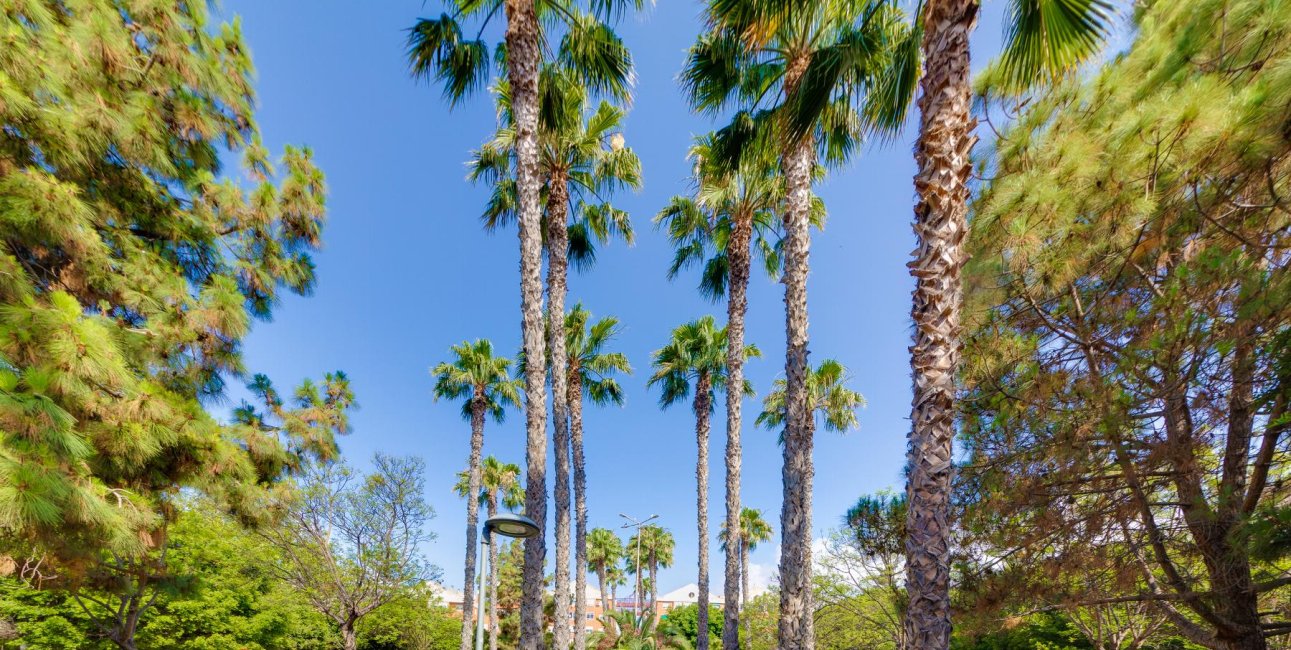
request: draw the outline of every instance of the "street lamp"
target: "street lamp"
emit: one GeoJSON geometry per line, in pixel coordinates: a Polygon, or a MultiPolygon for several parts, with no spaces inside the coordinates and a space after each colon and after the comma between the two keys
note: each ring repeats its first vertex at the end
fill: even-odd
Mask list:
{"type": "Polygon", "coordinates": [[[485,520],[480,546],[480,554],[482,558],[482,569],[479,576],[476,637],[475,650],[483,650],[483,628],[484,606],[486,591],[485,580],[488,570],[488,560],[490,553],[485,551],[486,544],[491,552],[493,533],[510,538],[529,538],[541,534],[541,528],[531,519],[522,515],[511,513],[503,513],[485,520]]]}
{"type": "Polygon", "coordinates": [[[637,624],[640,625],[642,614],[641,607],[642,593],[641,582],[640,549],[640,542],[641,540],[640,529],[645,524],[658,518],[659,514],[653,514],[649,517],[639,521],[621,512],[619,516],[629,521],[621,527],[625,529],[632,528],[637,529],[636,542],[635,564],[636,576],[636,588],[634,600],[634,607],[637,624]]]}

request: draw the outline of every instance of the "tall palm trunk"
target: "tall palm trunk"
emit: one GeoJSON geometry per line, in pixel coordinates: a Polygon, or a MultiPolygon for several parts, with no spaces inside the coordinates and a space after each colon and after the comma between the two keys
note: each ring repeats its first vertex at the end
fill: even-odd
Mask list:
{"type": "MultiPolygon", "coordinates": [[[[521,282],[522,334],[523,351],[527,361],[525,374],[526,454],[526,493],[525,514],[535,521],[541,531],[546,531],[546,463],[547,459],[545,378],[546,352],[543,337],[541,263],[542,248],[537,135],[537,86],[539,62],[539,29],[534,0],[504,0],[507,22],[505,39],[508,56],[508,74],[512,95],[512,107],[516,137],[515,147],[521,282]]],[[[545,557],[545,533],[525,540],[522,589],[520,649],[541,650],[543,643],[543,577],[545,557]]]]}
{"type": "MultiPolygon", "coordinates": [[[[696,418],[697,462],[696,467],[697,489],[698,560],[698,628],[701,632],[697,640],[697,650],[708,650],[709,643],[708,636],[704,631],[708,629],[709,603],[709,532],[708,528],[709,456],[708,450],[711,424],[712,400],[712,379],[706,372],[700,374],[696,382],[693,410],[696,418]]],[[[654,553],[651,553],[652,594],[656,591],[654,553]]],[[[652,596],[652,609],[657,616],[656,599],[652,596]]]]}
{"type": "MultiPolygon", "coordinates": [[[[658,616],[657,598],[658,588],[657,578],[658,568],[658,561],[655,553],[652,549],[649,556],[650,596],[650,613],[652,621],[658,621],[658,616]]],[[[701,627],[700,629],[706,629],[701,627]]]]}
{"type": "Polygon", "coordinates": [[[555,650],[568,650],[571,642],[570,599],[570,447],[569,434],[566,343],[564,327],[564,306],[567,289],[568,217],[569,198],[567,180],[562,172],[551,174],[547,207],[548,281],[548,335],[551,363],[552,396],[554,425],[553,442],[555,449],[555,476],[554,497],[556,549],[555,555],[554,596],[555,603],[553,644],[555,650]]]}
{"type": "MultiPolygon", "coordinates": [[[[568,401],[570,416],[570,431],[572,452],[575,520],[575,579],[574,644],[575,650],[586,650],[586,631],[584,622],[586,618],[586,578],[588,571],[587,540],[588,515],[586,501],[586,471],[583,445],[582,390],[580,371],[576,361],[570,359],[568,366],[568,401]]],[[[601,594],[604,601],[604,576],[598,573],[601,583],[601,594]]],[[[603,611],[608,612],[609,608],[603,604],[603,611]]]]}
{"type": "Polygon", "coordinates": [[[597,574],[601,596],[602,606],[603,612],[607,613],[611,611],[610,601],[611,603],[612,593],[606,591],[608,579],[606,566],[603,562],[598,564],[597,569],[597,574]]]}
{"type": "MultiPolygon", "coordinates": [[[[785,422],[782,476],[783,494],[781,518],[782,552],[780,564],[781,596],[778,633],[780,650],[811,650],[814,646],[811,570],[811,498],[813,477],[811,417],[807,390],[808,354],[807,274],[810,241],[809,220],[814,143],[808,134],[786,145],[782,158],[786,189],[785,234],[785,271],[786,357],[785,422]]],[[[790,58],[785,84],[787,96],[792,97],[809,61],[807,55],[790,58]]]]}
{"type": "Polygon", "coordinates": [[[461,650],[470,650],[472,646],[472,638],[475,626],[471,624],[476,611],[474,604],[475,593],[476,551],[478,536],[479,495],[481,488],[481,461],[485,415],[485,401],[483,389],[477,386],[474,390],[471,405],[471,426],[472,430],[468,466],[468,482],[465,563],[463,595],[463,623],[459,646],[461,650]]]}
{"type": "MultiPolygon", "coordinates": [[[[749,551],[747,543],[741,538],[739,544],[739,551],[741,567],[740,570],[740,596],[741,612],[747,609],[749,594],[749,568],[750,562],[749,551]]],[[[746,640],[749,636],[748,621],[746,616],[744,633],[746,640]]]]}
{"type": "MultiPolygon", "coordinates": [[[[751,215],[738,214],[734,220],[727,247],[729,272],[728,292],[727,355],[726,362],[728,375],[725,465],[726,469],[726,515],[727,545],[725,557],[723,650],[739,650],[739,554],[731,540],[740,539],[741,496],[740,491],[742,456],[741,440],[743,387],[744,327],[747,308],[747,293],[750,271],[750,245],[752,230],[751,215]]],[[[701,610],[701,617],[707,614],[701,610]]]]}
{"type": "MultiPolygon", "coordinates": [[[[490,650],[497,650],[499,629],[497,600],[498,590],[498,549],[496,540],[489,544],[489,557],[488,574],[489,592],[488,596],[489,636],[489,644],[490,650]]],[[[488,516],[491,519],[497,515],[498,505],[498,492],[491,492],[488,496],[487,508],[488,516]]]]}
{"type": "Polygon", "coordinates": [[[909,268],[916,279],[912,310],[915,331],[910,363],[914,380],[908,465],[906,561],[906,580],[909,597],[906,625],[910,647],[926,650],[946,650],[951,636],[949,580],[949,508],[951,484],[955,377],[960,350],[961,269],[967,256],[962,246],[968,229],[966,220],[972,134],[969,40],[978,12],[978,0],[932,0],[926,5],[922,46],[926,70],[920,82],[920,134],[914,150],[918,170],[914,182],[918,198],[913,222],[918,244],[909,268]]]}

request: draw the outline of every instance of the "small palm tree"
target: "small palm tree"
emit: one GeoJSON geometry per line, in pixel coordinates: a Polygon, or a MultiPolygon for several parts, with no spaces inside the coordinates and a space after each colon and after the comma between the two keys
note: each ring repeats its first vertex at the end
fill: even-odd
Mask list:
{"type": "MultiPolygon", "coordinates": [[[[740,586],[740,597],[741,609],[747,606],[749,595],[749,579],[750,553],[757,548],[760,543],[768,541],[772,538],[773,531],[770,525],[764,519],[760,510],[746,507],[741,510],[738,534],[738,542],[735,546],[735,550],[741,561],[740,586]]],[[[725,550],[730,548],[728,530],[724,525],[719,537],[725,550]]]]}
{"type": "MultiPolygon", "coordinates": [[[[452,348],[453,361],[440,363],[430,371],[435,378],[434,394],[436,399],[462,400],[462,416],[471,423],[471,438],[465,495],[480,494],[482,483],[481,459],[485,419],[490,415],[497,423],[504,420],[506,407],[515,405],[519,402],[518,382],[510,377],[512,360],[494,355],[492,345],[488,340],[482,339],[473,342],[464,342],[452,348]]],[[[473,611],[479,498],[467,498],[467,509],[463,617],[465,627],[470,627],[473,611]]],[[[463,642],[469,646],[470,632],[463,632],[463,642]]]]}
{"type": "MultiPolygon", "coordinates": [[[[810,425],[814,431],[817,415],[827,431],[844,432],[860,426],[856,410],[865,406],[865,399],[861,394],[846,387],[847,369],[834,359],[825,359],[807,377],[809,413],[814,414],[810,425]]],[[[785,396],[786,388],[784,379],[777,379],[773,384],[772,389],[764,399],[763,410],[756,420],[757,425],[770,429],[781,428],[779,443],[785,445],[784,427],[786,416],[785,396]]]]}
{"type": "MultiPolygon", "coordinates": [[[[481,470],[481,489],[478,500],[487,508],[487,517],[491,518],[497,515],[499,504],[513,511],[524,504],[524,492],[519,480],[520,468],[517,464],[503,463],[493,456],[489,456],[483,459],[481,470]]],[[[497,610],[498,572],[498,544],[489,544],[489,594],[487,598],[489,609],[490,641],[490,650],[497,650],[499,627],[497,610]]],[[[469,494],[469,470],[458,473],[458,482],[454,488],[458,495],[464,498],[469,494]]]]}
{"type": "MultiPolygon", "coordinates": [[[[686,398],[694,385],[693,412],[696,418],[696,438],[698,451],[696,469],[697,484],[698,562],[698,584],[699,630],[707,629],[709,585],[708,558],[709,535],[708,526],[708,453],[711,414],[713,409],[713,391],[728,389],[727,362],[728,335],[725,328],[718,329],[710,315],[676,328],[669,344],[654,353],[654,373],[649,381],[650,386],[659,386],[661,390],[660,404],[666,408],[686,398]]],[[[755,346],[745,346],[740,355],[741,360],[761,354],[755,346]]],[[[707,636],[701,634],[698,643],[699,650],[707,650],[707,636]]],[[[746,381],[742,382],[736,391],[752,393],[746,381]]]]}
{"type": "Polygon", "coordinates": [[[611,570],[616,567],[623,558],[624,549],[621,539],[612,531],[605,528],[594,528],[587,535],[586,559],[590,565],[590,569],[596,573],[601,594],[603,612],[609,613],[613,608],[610,590],[611,570]]]}
{"type": "MultiPolygon", "coordinates": [[[[639,542],[640,548],[640,566],[637,566],[637,560],[633,552],[626,553],[629,569],[640,578],[644,572],[648,572],[648,582],[644,583],[643,590],[649,590],[651,605],[649,619],[656,620],[658,616],[657,603],[657,581],[659,568],[667,568],[671,566],[674,557],[675,541],[670,531],[656,525],[646,525],[641,527],[628,543],[628,548],[635,548],[639,542]]],[[[638,604],[643,598],[645,594],[638,594],[638,604]]]]}
{"type": "MultiPolygon", "coordinates": [[[[589,567],[586,461],[585,462],[582,409],[584,396],[597,406],[623,403],[623,391],[614,375],[618,373],[630,374],[631,367],[625,354],[605,350],[621,330],[618,319],[609,316],[592,322],[592,315],[579,303],[566,315],[565,328],[567,344],[568,400],[570,416],[570,444],[572,453],[575,523],[575,621],[582,621],[586,615],[586,577],[589,567]]],[[[582,633],[575,629],[575,646],[580,642],[582,633]]],[[[605,585],[601,584],[603,599],[605,585]]],[[[603,581],[605,576],[597,575],[603,581]]]]}

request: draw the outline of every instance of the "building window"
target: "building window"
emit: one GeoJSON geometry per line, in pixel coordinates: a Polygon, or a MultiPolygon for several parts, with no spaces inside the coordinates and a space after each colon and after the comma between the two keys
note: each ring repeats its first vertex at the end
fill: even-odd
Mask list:
{"type": "Polygon", "coordinates": [[[586,619],[589,620],[594,620],[594,614],[589,612],[590,613],[586,613],[586,619]]]}

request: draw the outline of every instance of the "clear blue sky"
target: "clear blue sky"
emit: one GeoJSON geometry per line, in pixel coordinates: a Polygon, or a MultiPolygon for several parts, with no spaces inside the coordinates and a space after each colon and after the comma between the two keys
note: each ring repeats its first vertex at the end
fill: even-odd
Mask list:
{"type": "MultiPolygon", "coordinates": [[[[518,248],[514,230],[489,235],[477,221],[487,191],[464,182],[464,160],[495,128],[491,99],[485,94],[449,113],[437,89],[410,80],[404,53],[405,30],[419,17],[440,12],[435,1],[385,0],[380,2],[224,0],[222,15],[240,15],[258,72],[259,122],[270,150],[280,152],[284,144],[308,144],[327,177],[329,215],[315,296],[285,299],[272,322],[259,324],[245,345],[247,364],[284,387],[337,368],[349,373],[360,404],[342,452],[362,468],[374,452],[420,455],[427,462],[427,496],[439,514],[431,525],[440,538],[426,550],[450,585],[461,586],[464,504],[450,490],[467,457],[469,432],[456,404],[432,401],[429,367],[446,358],[450,345],[484,336],[509,355],[519,348],[518,248]]],[[[617,201],[633,215],[637,244],[607,248],[591,272],[571,278],[570,303],[582,300],[595,315],[617,315],[626,327],[618,347],[628,355],[637,372],[625,380],[627,402],[623,408],[586,408],[590,524],[618,529],[621,512],[643,517],[656,512],[677,538],[676,564],[661,577],[661,591],[695,581],[696,539],[693,417],[685,406],[662,411],[646,386],[651,352],[666,342],[672,327],[708,313],[723,321],[725,310],[698,297],[693,274],[669,283],[665,274],[671,248],[649,220],[674,195],[688,190],[685,152],[693,136],[715,128],[712,121],[689,113],[675,82],[687,48],[699,31],[700,3],[664,0],[640,17],[629,18],[618,29],[636,57],[638,82],[624,137],[644,161],[645,190],[617,201]]],[[[852,384],[870,403],[860,414],[861,429],[845,436],[824,432],[817,435],[814,525],[818,535],[839,525],[843,514],[860,494],[901,487],[910,398],[908,358],[910,280],[905,265],[914,243],[911,231],[913,162],[910,130],[895,144],[869,151],[817,188],[830,210],[826,231],[814,233],[809,291],[811,359],[837,358],[853,372],[852,384]]],[[[783,287],[756,275],[751,288],[747,338],[766,354],[746,370],[760,395],[783,370],[783,287]]],[[[777,434],[749,427],[744,431],[743,499],[778,528],[781,488],[777,434]]],[[[504,425],[487,425],[485,452],[524,465],[523,416],[516,410],[504,425]]],[[[711,529],[716,535],[724,510],[724,416],[718,411],[712,439],[711,529]]],[[[976,53],[995,53],[1000,33],[999,2],[988,2],[977,33],[976,53]]],[[[778,538],[753,553],[762,575],[777,562],[778,538]]],[[[722,560],[715,539],[710,545],[714,590],[720,589],[722,560]]],[[[745,422],[752,423],[761,399],[745,401],[745,422]]]]}

